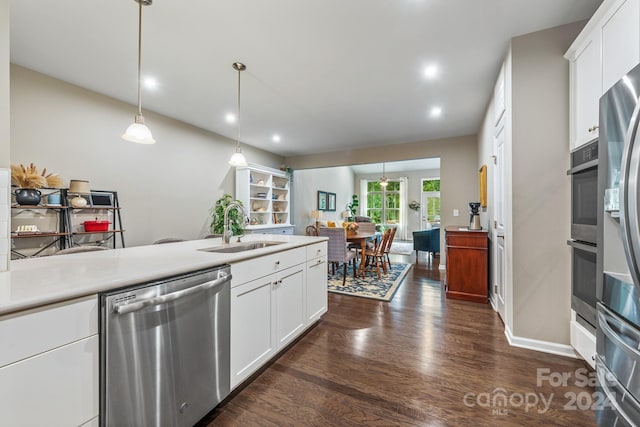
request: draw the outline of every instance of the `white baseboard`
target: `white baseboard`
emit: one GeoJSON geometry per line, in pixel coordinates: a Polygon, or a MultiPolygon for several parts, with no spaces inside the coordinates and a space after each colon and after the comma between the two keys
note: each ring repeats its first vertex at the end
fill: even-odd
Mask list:
{"type": "Polygon", "coordinates": [[[505,334],[508,341],[511,346],[533,350],[557,355],[574,358],[579,358],[571,345],[568,345],[545,341],[537,340],[521,337],[513,336],[513,335],[509,327],[505,325],[505,334]]]}
{"type": "Polygon", "coordinates": [[[497,305],[496,305],[493,297],[495,296],[492,294],[490,294],[489,299],[490,305],[492,306],[493,310],[497,312],[497,305]]]}
{"type": "Polygon", "coordinates": [[[595,368],[596,342],[596,337],[584,327],[574,320],[570,321],[571,335],[571,343],[577,354],[583,358],[594,370],[595,368]]]}

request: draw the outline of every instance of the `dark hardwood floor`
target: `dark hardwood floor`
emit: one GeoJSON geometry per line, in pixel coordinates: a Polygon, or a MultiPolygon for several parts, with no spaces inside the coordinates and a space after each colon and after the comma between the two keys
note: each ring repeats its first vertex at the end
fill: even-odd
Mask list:
{"type": "MultiPolygon", "coordinates": [[[[249,383],[201,421],[200,426],[259,426],[312,425],[321,426],[364,425],[477,426],[481,425],[520,426],[595,426],[593,411],[577,409],[586,406],[593,400],[594,388],[580,384],[581,378],[591,372],[584,361],[508,346],[501,320],[489,305],[445,299],[439,281],[438,262],[428,263],[425,254],[421,253],[420,261],[410,272],[390,303],[329,293],[329,309],[320,322],[249,383]],[[565,384],[550,384],[549,378],[556,379],[561,375],[570,375],[565,384]]],[[[393,255],[391,260],[415,263],[415,256],[393,255]]]]}

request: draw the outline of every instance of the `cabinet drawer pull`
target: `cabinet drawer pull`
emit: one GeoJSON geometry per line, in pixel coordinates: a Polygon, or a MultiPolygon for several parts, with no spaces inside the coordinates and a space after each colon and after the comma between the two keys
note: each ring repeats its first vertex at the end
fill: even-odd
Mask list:
{"type": "Polygon", "coordinates": [[[589,128],[588,131],[590,133],[595,131],[600,128],[599,127],[598,125],[597,125],[594,126],[589,128]]]}
{"type": "Polygon", "coordinates": [[[275,261],[275,264],[276,266],[280,264],[280,261],[275,261]]]}

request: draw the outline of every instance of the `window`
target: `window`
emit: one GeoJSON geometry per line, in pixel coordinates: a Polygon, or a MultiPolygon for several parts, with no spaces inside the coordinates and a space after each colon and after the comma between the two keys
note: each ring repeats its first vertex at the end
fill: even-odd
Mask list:
{"type": "Polygon", "coordinates": [[[425,211],[423,214],[429,223],[439,225],[440,223],[440,179],[422,179],[423,204],[425,211]]]}
{"type": "Polygon", "coordinates": [[[378,181],[367,181],[366,210],[366,215],[372,218],[372,221],[377,224],[399,224],[401,221],[401,182],[397,181],[389,180],[386,188],[382,187],[378,181]]]}

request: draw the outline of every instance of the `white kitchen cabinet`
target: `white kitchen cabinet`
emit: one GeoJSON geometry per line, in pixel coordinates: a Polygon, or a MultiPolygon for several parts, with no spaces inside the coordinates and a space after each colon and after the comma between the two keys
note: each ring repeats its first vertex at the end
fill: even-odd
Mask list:
{"type": "Polygon", "coordinates": [[[305,282],[304,263],[232,288],[231,293],[231,388],[235,387],[264,364],[276,353],[302,332],[305,326],[305,282]]]}
{"type": "Polygon", "coordinates": [[[572,87],[573,91],[572,95],[573,103],[571,134],[570,150],[576,148],[598,136],[599,108],[599,98],[601,94],[600,42],[600,38],[595,35],[590,38],[578,53],[571,65],[572,87]]]}
{"type": "Polygon", "coordinates": [[[275,322],[276,331],[277,351],[283,348],[302,332],[306,325],[305,320],[305,308],[306,304],[305,300],[306,294],[305,285],[306,267],[304,263],[277,274],[276,280],[273,289],[274,305],[276,321],[275,322]]]}
{"type": "Polygon", "coordinates": [[[0,417],[2,425],[13,426],[78,426],[98,416],[98,375],[99,351],[98,336],[95,335],[0,368],[0,417]]]}
{"type": "Polygon", "coordinates": [[[4,316],[0,320],[0,377],[0,424],[13,426],[34,425],[58,425],[63,426],[80,425],[98,416],[99,408],[98,392],[99,388],[99,361],[97,297],[93,296],[4,316]]]}
{"type": "Polygon", "coordinates": [[[275,351],[273,336],[274,324],[274,319],[272,299],[273,275],[268,276],[231,289],[231,328],[230,332],[231,342],[231,388],[235,387],[272,357],[275,351]]]}
{"type": "Polygon", "coordinates": [[[327,305],[327,271],[326,267],[327,243],[323,242],[233,264],[231,268],[233,279],[231,294],[231,387],[235,388],[290,343],[325,313],[327,305]],[[310,263],[317,263],[316,268],[309,269],[310,263]]]}
{"type": "Polygon", "coordinates": [[[306,281],[306,305],[307,303],[306,312],[307,322],[310,324],[318,320],[327,310],[328,303],[327,278],[327,242],[315,244],[307,247],[307,260],[306,268],[307,272],[306,281]]]}
{"type": "Polygon", "coordinates": [[[609,88],[633,68],[640,60],[640,0],[625,0],[623,1],[616,1],[611,14],[604,19],[601,29],[602,63],[602,93],[606,92],[609,88]]]}
{"type": "Polygon", "coordinates": [[[598,137],[599,107],[599,97],[640,61],[640,0],[605,0],[570,47],[565,56],[570,62],[570,149],[572,150],[598,137]]]}
{"type": "Polygon", "coordinates": [[[248,166],[236,168],[236,199],[242,202],[248,214],[250,223],[246,228],[248,233],[260,232],[264,233],[277,234],[281,227],[288,229],[292,228],[290,221],[290,183],[289,176],[286,172],[260,165],[250,164],[248,166]]]}

